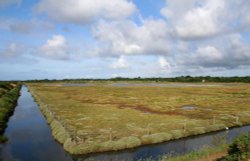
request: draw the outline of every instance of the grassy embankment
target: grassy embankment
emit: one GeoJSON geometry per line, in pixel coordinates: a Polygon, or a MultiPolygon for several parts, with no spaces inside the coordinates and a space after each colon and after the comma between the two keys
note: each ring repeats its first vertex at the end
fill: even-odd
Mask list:
{"type": "MultiPolygon", "coordinates": [[[[202,150],[191,152],[182,156],[174,157],[168,156],[164,156],[160,157],[157,161],[210,161],[215,160],[224,156],[227,154],[227,150],[228,146],[224,144],[217,147],[204,147],[202,150]]],[[[153,161],[155,160],[148,159],[145,161],[153,161]]]]}
{"type": "Polygon", "coordinates": [[[5,128],[6,128],[9,117],[13,114],[14,109],[16,105],[17,100],[19,96],[19,93],[21,85],[17,84],[11,83],[0,82],[0,142],[3,142],[7,140],[8,139],[4,136],[3,135],[5,128]]]}
{"type": "MultiPolygon", "coordinates": [[[[167,157],[169,156],[164,156],[158,159],[160,160],[157,161],[209,161],[213,160],[222,161],[246,161],[250,159],[250,132],[238,136],[230,145],[222,144],[216,147],[208,147],[196,152],[192,152],[182,156],[171,158],[167,157]]],[[[146,160],[151,161],[151,159],[146,160]]]]}
{"type": "Polygon", "coordinates": [[[57,140],[63,144],[64,148],[72,154],[84,154],[94,152],[100,152],[130,148],[146,144],[156,143],[188,136],[202,134],[208,132],[215,131],[229,127],[245,125],[250,123],[250,86],[246,84],[235,84],[235,86],[218,86],[174,87],[140,86],[122,87],[110,86],[103,84],[81,87],[70,87],[47,84],[29,84],[30,89],[40,106],[52,129],[53,135],[57,140]],[[185,109],[181,107],[190,105],[194,107],[185,109]]]}

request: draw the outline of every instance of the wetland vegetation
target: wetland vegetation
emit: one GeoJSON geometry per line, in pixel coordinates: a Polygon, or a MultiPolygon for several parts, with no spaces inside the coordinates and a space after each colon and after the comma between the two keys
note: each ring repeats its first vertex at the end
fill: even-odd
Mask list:
{"type": "Polygon", "coordinates": [[[250,156],[250,132],[246,133],[248,134],[243,134],[235,139],[232,144],[231,143],[227,151],[227,155],[217,160],[220,161],[229,161],[238,160],[240,161],[249,160],[250,156]]]}
{"type": "Polygon", "coordinates": [[[12,114],[16,105],[17,100],[18,98],[21,85],[16,83],[0,82],[0,142],[3,142],[7,140],[8,139],[4,136],[3,135],[5,129],[9,118],[12,114]]]}
{"type": "MultiPolygon", "coordinates": [[[[231,144],[225,144],[224,139],[219,137],[214,141],[218,141],[219,144],[215,147],[206,147],[201,150],[192,152],[182,156],[174,157],[170,157],[165,155],[159,158],[158,161],[198,161],[203,160],[208,161],[212,160],[223,161],[242,161],[246,160],[250,158],[250,132],[243,134],[235,138],[231,144]]],[[[151,161],[151,159],[146,160],[151,161]]]]}
{"type": "Polygon", "coordinates": [[[143,85],[131,86],[111,86],[109,82],[93,83],[89,86],[67,86],[57,83],[52,84],[44,83],[28,83],[29,88],[39,104],[51,127],[54,137],[62,144],[66,150],[72,154],[83,154],[124,149],[131,148],[146,144],[151,144],[193,135],[196,135],[219,130],[236,126],[246,125],[250,123],[250,112],[249,108],[250,98],[250,86],[247,84],[233,84],[228,85],[222,84],[218,84],[211,86],[147,86],[143,85]]]}

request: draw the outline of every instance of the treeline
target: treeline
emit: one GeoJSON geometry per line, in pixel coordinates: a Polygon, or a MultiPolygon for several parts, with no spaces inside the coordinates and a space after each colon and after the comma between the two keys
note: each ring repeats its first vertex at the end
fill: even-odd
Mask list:
{"type": "Polygon", "coordinates": [[[7,138],[2,135],[4,132],[5,128],[6,128],[9,117],[13,114],[19,95],[20,87],[21,89],[21,84],[17,83],[19,84],[10,83],[0,82],[0,142],[3,142],[7,140],[7,138]]]}
{"type": "Polygon", "coordinates": [[[193,77],[191,76],[179,76],[181,77],[167,78],[158,77],[148,78],[143,78],[139,77],[133,78],[129,78],[119,77],[107,79],[66,79],[58,80],[54,79],[50,80],[49,79],[39,80],[28,80],[24,82],[79,82],[98,81],[145,81],[164,82],[209,82],[228,83],[239,82],[246,83],[250,83],[250,76],[240,77],[234,76],[236,77],[220,77],[202,76],[193,77]]]}

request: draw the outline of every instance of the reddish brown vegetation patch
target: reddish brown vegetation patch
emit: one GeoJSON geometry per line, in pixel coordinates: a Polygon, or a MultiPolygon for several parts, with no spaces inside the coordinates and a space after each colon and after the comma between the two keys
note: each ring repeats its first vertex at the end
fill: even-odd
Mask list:
{"type": "Polygon", "coordinates": [[[182,113],[175,111],[165,111],[167,112],[157,111],[153,110],[143,105],[130,105],[122,104],[117,108],[121,109],[130,108],[130,109],[134,109],[140,111],[144,113],[154,114],[165,115],[183,115],[182,113]]]}

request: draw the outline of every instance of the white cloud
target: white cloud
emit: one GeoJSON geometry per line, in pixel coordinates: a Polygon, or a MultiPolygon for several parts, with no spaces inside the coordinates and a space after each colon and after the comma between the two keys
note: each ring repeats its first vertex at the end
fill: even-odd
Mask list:
{"type": "Polygon", "coordinates": [[[164,57],[160,56],[158,60],[159,64],[162,69],[169,70],[170,68],[170,64],[169,63],[164,57]]]}
{"type": "Polygon", "coordinates": [[[162,14],[167,17],[166,18],[171,20],[171,22],[174,26],[177,35],[183,38],[198,37],[204,37],[216,34],[220,31],[221,31],[221,21],[220,21],[222,17],[224,8],[225,7],[224,0],[214,0],[200,1],[200,3],[199,4],[197,0],[190,0],[185,3],[181,3],[177,4],[179,0],[175,1],[172,0],[168,1],[171,4],[165,8],[162,9],[162,14]],[[176,8],[177,6],[178,10],[176,12],[176,8]]]}
{"type": "MultiPolygon", "coordinates": [[[[230,10],[234,12],[230,14],[236,15],[233,17],[235,17],[235,21],[243,26],[242,28],[249,28],[250,24],[250,11],[249,13],[250,7],[250,1],[242,0],[237,0],[239,1],[234,1],[234,3],[230,6],[232,6],[230,10]]],[[[248,30],[249,32],[249,29],[248,30]]]]}
{"type": "Polygon", "coordinates": [[[0,54],[5,57],[14,57],[22,54],[24,50],[24,47],[21,45],[13,42],[9,44],[2,50],[4,51],[0,51],[0,54]]]}
{"type": "Polygon", "coordinates": [[[216,48],[212,46],[207,46],[203,47],[199,47],[196,52],[197,52],[198,57],[201,57],[204,61],[211,62],[215,62],[221,60],[223,57],[222,53],[216,48]]]}
{"type": "Polygon", "coordinates": [[[178,21],[176,27],[176,31],[179,36],[186,38],[188,38],[191,32],[193,37],[206,36],[217,34],[221,29],[221,18],[220,16],[224,6],[224,2],[220,0],[210,0],[206,5],[191,10],[187,12],[183,19],[184,20],[178,21]]]}
{"type": "Polygon", "coordinates": [[[230,60],[227,60],[229,64],[230,63],[234,66],[246,65],[250,65],[250,45],[248,41],[248,43],[244,41],[244,40],[240,34],[234,34],[229,36],[229,44],[226,45],[226,48],[225,53],[227,53],[228,57],[226,57],[230,60]],[[233,61],[228,61],[231,60],[233,61]]]}
{"type": "Polygon", "coordinates": [[[136,7],[131,0],[117,0],[113,1],[107,0],[59,0],[61,1],[55,0],[42,0],[35,8],[36,11],[46,13],[48,16],[57,21],[74,23],[79,24],[83,24],[96,19],[99,18],[116,19],[125,18],[131,15],[136,11],[136,7]]]}
{"type": "Polygon", "coordinates": [[[15,4],[16,5],[20,5],[22,2],[22,0],[0,0],[0,7],[4,7],[15,4]]]}
{"type": "MultiPolygon", "coordinates": [[[[162,76],[196,74],[202,74],[208,71],[239,69],[250,67],[250,46],[248,38],[250,23],[250,1],[242,0],[166,0],[166,4],[160,13],[165,17],[163,18],[152,12],[152,17],[147,17],[148,14],[140,13],[132,0],[60,0],[40,0],[33,9],[39,13],[47,15],[50,19],[56,22],[62,22],[66,24],[56,23],[56,32],[67,32],[70,36],[68,41],[63,35],[54,35],[47,39],[40,46],[36,46],[41,35],[36,33],[42,31],[42,38],[50,33],[45,32],[54,27],[52,26],[43,15],[36,18],[21,20],[5,17],[0,18],[0,30],[9,34],[23,33],[28,34],[28,37],[22,35],[12,36],[22,42],[21,36],[25,39],[25,43],[31,43],[24,47],[16,43],[11,43],[1,48],[0,53],[1,63],[7,60],[20,61],[20,53],[23,59],[35,57],[38,55],[48,59],[65,60],[70,60],[72,64],[72,69],[75,64],[87,64],[90,66],[85,66],[89,75],[110,75],[114,73],[124,76],[128,75],[133,76],[162,76]],[[39,39],[36,41],[30,42],[30,38],[39,39]],[[79,28],[75,24],[86,25],[79,28]],[[85,63],[74,62],[72,61],[82,61],[85,63]]],[[[0,7],[12,4],[17,4],[22,0],[12,0],[8,1],[0,1],[0,7]]],[[[38,59],[45,62],[55,62],[42,59],[38,59]]]]}
{"type": "Polygon", "coordinates": [[[130,66],[130,65],[127,61],[124,56],[120,56],[118,60],[116,62],[112,64],[112,68],[117,69],[129,68],[130,66]]]}
{"type": "Polygon", "coordinates": [[[196,51],[187,55],[181,55],[182,57],[183,58],[179,57],[178,65],[183,67],[184,68],[214,68],[227,69],[238,68],[244,66],[249,66],[250,64],[250,45],[245,42],[244,41],[241,35],[237,34],[233,34],[223,38],[223,39],[219,41],[219,40],[215,41],[213,45],[204,45],[206,46],[198,45],[196,51]]]}
{"type": "MultiPolygon", "coordinates": [[[[161,9],[161,14],[166,18],[171,21],[174,21],[175,16],[182,17],[186,14],[186,12],[193,9],[195,5],[196,3],[197,5],[198,0],[185,0],[186,1],[180,0],[166,0],[166,5],[165,7],[161,9]]],[[[201,2],[199,3],[204,3],[204,0],[199,0],[201,2]]]]}
{"type": "Polygon", "coordinates": [[[237,32],[248,27],[249,27],[250,23],[248,23],[248,15],[250,7],[250,3],[244,0],[240,0],[236,1],[232,0],[188,0],[184,1],[178,0],[166,0],[166,6],[161,10],[161,14],[166,18],[171,25],[175,32],[174,34],[178,37],[185,39],[192,39],[207,38],[229,33],[237,32]]]}
{"type": "Polygon", "coordinates": [[[159,70],[158,68],[156,72],[161,73],[171,73],[172,72],[171,69],[171,65],[170,64],[165,57],[161,56],[158,58],[159,68],[160,66],[159,70]]]}
{"type": "Polygon", "coordinates": [[[40,48],[40,52],[42,56],[54,59],[58,59],[65,60],[70,58],[69,47],[67,40],[61,35],[53,35],[51,39],[48,39],[46,43],[40,48]]]}
{"type": "Polygon", "coordinates": [[[153,54],[151,55],[160,54],[167,54],[171,48],[169,40],[169,33],[168,28],[166,24],[163,20],[147,19],[144,20],[142,25],[138,25],[132,21],[128,20],[116,21],[109,22],[105,21],[100,21],[97,26],[93,30],[93,34],[98,42],[101,49],[102,49],[100,54],[105,55],[123,55],[146,54],[153,54]]]}

